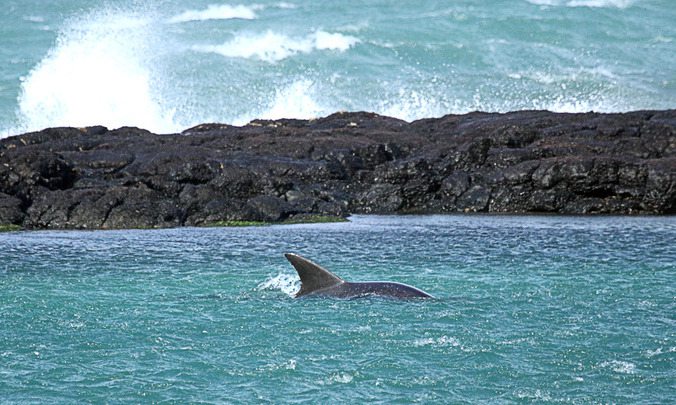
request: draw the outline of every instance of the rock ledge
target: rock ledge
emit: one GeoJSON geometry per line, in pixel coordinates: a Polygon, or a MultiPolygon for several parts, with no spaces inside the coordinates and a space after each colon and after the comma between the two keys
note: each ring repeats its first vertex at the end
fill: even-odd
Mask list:
{"type": "Polygon", "coordinates": [[[178,134],[160,135],[136,128],[52,128],[0,140],[0,223],[28,228],[85,228],[89,229],[194,226],[206,225],[222,221],[282,221],[298,216],[345,216],[351,213],[445,213],[470,212],[592,214],[676,214],[676,110],[604,114],[561,114],[542,111],[525,111],[503,114],[474,113],[408,122],[369,113],[338,113],[315,120],[257,120],[243,127],[204,123],[178,134]]]}

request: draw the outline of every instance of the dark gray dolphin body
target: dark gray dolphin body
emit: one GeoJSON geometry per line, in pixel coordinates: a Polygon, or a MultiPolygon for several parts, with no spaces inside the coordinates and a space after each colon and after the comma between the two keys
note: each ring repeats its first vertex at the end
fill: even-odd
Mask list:
{"type": "Polygon", "coordinates": [[[301,281],[301,287],[294,297],[310,296],[344,298],[346,299],[372,295],[396,298],[429,298],[433,297],[423,291],[408,285],[394,282],[347,282],[304,257],[289,252],[285,256],[297,271],[301,281]]]}

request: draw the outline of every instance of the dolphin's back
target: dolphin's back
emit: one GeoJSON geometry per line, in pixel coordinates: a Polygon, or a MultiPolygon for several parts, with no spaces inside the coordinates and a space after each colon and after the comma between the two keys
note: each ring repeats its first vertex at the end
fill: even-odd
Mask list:
{"type": "Polygon", "coordinates": [[[428,298],[432,296],[423,291],[405,284],[392,282],[347,282],[315,263],[299,255],[288,253],[284,255],[291,263],[296,270],[301,280],[301,289],[296,293],[296,297],[309,296],[317,296],[341,298],[354,298],[372,295],[396,298],[428,298]]]}
{"type": "Polygon", "coordinates": [[[376,296],[396,298],[431,298],[431,296],[425,292],[409,285],[393,282],[346,282],[342,284],[326,290],[318,292],[317,295],[324,295],[341,298],[355,298],[367,296],[376,296]]]}

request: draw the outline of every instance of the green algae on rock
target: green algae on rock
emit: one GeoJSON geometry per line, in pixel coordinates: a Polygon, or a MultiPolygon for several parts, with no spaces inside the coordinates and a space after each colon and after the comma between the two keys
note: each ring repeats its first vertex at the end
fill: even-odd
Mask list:
{"type": "Polygon", "coordinates": [[[18,231],[22,229],[20,226],[12,224],[0,224],[0,232],[13,232],[18,231]]]}

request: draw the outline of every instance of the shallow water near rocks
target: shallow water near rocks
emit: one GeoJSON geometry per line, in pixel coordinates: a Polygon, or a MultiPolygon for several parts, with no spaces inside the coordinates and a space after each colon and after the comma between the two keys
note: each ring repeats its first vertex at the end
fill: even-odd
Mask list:
{"type": "Polygon", "coordinates": [[[187,228],[156,230],[18,232],[0,235],[0,393],[3,403],[144,402],[159,401],[188,402],[413,402],[665,403],[673,399],[676,370],[676,251],[676,218],[672,217],[356,216],[348,223],[236,228],[187,228]],[[290,298],[299,285],[294,271],[281,254],[288,251],[303,254],[350,281],[389,280],[411,284],[433,294],[436,299],[400,301],[374,298],[343,300],[290,298]]]}

